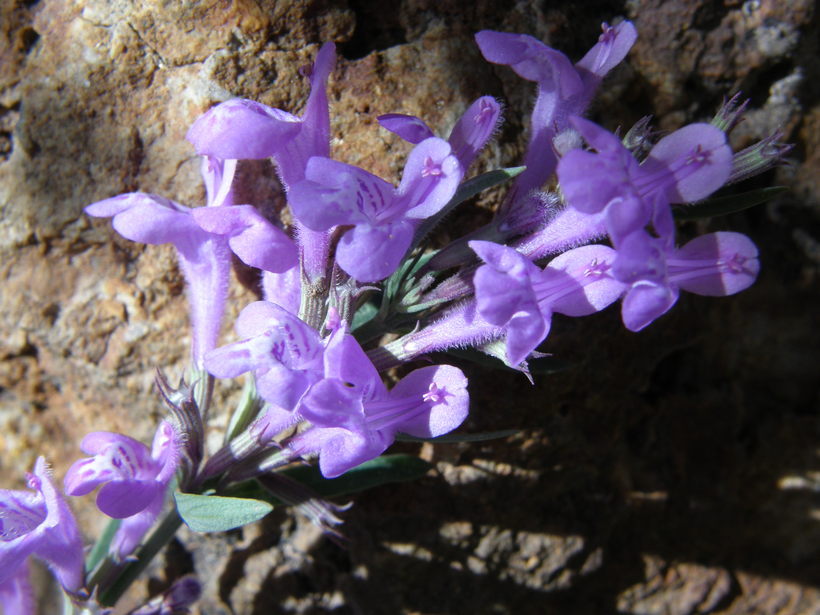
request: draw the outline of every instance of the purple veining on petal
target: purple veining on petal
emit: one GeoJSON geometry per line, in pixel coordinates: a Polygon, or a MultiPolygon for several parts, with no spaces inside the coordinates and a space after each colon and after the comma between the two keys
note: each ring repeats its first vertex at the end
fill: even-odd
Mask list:
{"type": "Polygon", "coordinates": [[[294,454],[301,455],[318,452],[321,472],[328,478],[332,478],[380,454],[391,444],[398,431],[431,438],[453,430],[466,418],[469,399],[466,388],[466,379],[459,369],[451,366],[432,366],[411,372],[390,391],[386,390],[377,372],[353,337],[340,329],[329,344],[325,359],[325,378],[312,386],[301,401],[301,414],[312,424],[311,428],[291,439],[287,446],[294,454]]]}
{"type": "MultiPolygon", "coordinates": [[[[29,491],[0,490],[0,593],[24,591],[26,587],[25,561],[32,554],[47,562],[61,584],[67,591],[76,592],[82,587],[84,576],[82,540],[75,520],[62,495],[57,491],[44,459],[38,457],[33,472],[27,475],[29,491]]],[[[5,594],[0,596],[5,607],[18,600],[26,603],[25,596],[12,593],[7,603],[5,594]]]]}
{"type": "Polygon", "coordinates": [[[128,556],[160,513],[167,488],[176,471],[180,459],[181,437],[168,421],[162,421],[158,427],[151,450],[144,444],[125,435],[109,432],[93,432],[83,439],[81,448],[93,457],[79,460],[70,467],[65,477],[65,490],[68,495],[81,496],[100,486],[97,496],[97,506],[102,512],[111,517],[123,520],[112,542],[111,551],[114,556],[120,559],[128,556]]]}

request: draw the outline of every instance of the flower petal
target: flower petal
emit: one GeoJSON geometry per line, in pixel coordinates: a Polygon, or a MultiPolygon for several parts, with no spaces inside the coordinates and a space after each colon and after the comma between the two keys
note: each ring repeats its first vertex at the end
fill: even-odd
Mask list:
{"type": "Polygon", "coordinates": [[[634,332],[640,331],[660,316],[667,312],[674,304],[678,297],[677,289],[668,286],[647,281],[641,281],[634,284],[624,298],[622,306],[622,319],[627,329],[634,332]]]}
{"type": "Polygon", "coordinates": [[[392,206],[394,199],[394,189],[391,184],[357,167],[322,157],[312,157],[307,165],[306,180],[292,186],[288,198],[293,215],[308,228],[319,231],[343,224],[377,223],[392,206]]]}
{"type": "Polygon", "coordinates": [[[484,146],[494,133],[500,121],[501,106],[492,96],[484,96],[472,103],[455,125],[448,139],[454,155],[459,161],[465,172],[478,153],[484,146]]]}
{"type": "Polygon", "coordinates": [[[634,25],[628,21],[624,21],[612,28],[606,24],[602,25],[603,32],[596,43],[575,66],[584,69],[600,78],[604,76],[613,68],[623,60],[637,39],[637,31],[634,25]]]}
{"type": "Polygon", "coordinates": [[[686,291],[708,296],[728,296],[744,290],[754,283],[760,268],[757,248],[751,240],[743,234],[731,232],[715,232],[697,237],[675,252],[668,262],[670,281],[686,291]]]}
{"type": "Polygon", "coordinates": [[[262,277],[263,296],[265,301],[278,305],[295,315],[299,312],[301,299],[301,278],[299,265],[295,266],[281,273],[276,273],[264,271],[262,277]]]}
{"type": "Polygon", "coordinates": [[[469,412],[469,395],[467,389],[467,379],[461,370],[449,365],[436,365],[415,370],[403,378],[390,392],[390,398],[405,398],[417,395],[428,404],[428,409],[424,412],[411,417],[395,426],[396,431],[419,437],[427,438],[436,437],[450,432],[462,424],[469,412]]]}
{"type": "Polygon", "coordinates": [[[314,156],[322,156],[326,157],[330,155],[330,119],[327,92],[327,82],[336,62],[335,43],[326,41],[321,47],[313,64],[309,69],[310,83],[310,93],[305,108],[299,133],[292,139],[288,140],[283,148],[273,154],[281,180],[287,190],[305,177],[305,170],[310,158],[314,156]]]}
{"type": "Polygon", "coordinates": [[[641,166],[641,175],[659,175],[665,172],[671,176],[666,190],[667,197],[671,203],[686,203],[703,199],[719,188],[728,180],[732,167],[732,151],[726,140],[725,133],[713,125],[704,123],[695,123],[683,127],[663,138],[653,147],[645,161],[641,166]]]}
{"type": "Polygon", "coordinates": [[[259,395],[269,403],[280,407],[288,411],[292,411],[296,409],[305,394],[313,384],[320,380],[322,376],[320,365],[314,370],[288,368],[282,365],[275,365],[266,371],[257,375],[257,388],[259,395]]]}
{"type": "Polygon", "coordinates": [[[411,151],[404,169],[401,182],[397,191],[402,205],[396,207],[409,218],[423,219],[432,216],[444,207],[453,196],[464,174],[464,170],[458,160],[453,154],[450,144],[438,138],[433,137],[421,142],[411,151]]]}
{"type": "Polygon", "coordinates": [[[580,93],[582,89],[581,79],[570,61],[563,53],[551,48],[529,35],[507,33],[486,30],[476,33],[475,38],[483,56],[490,62],[509,66],[522,78],[537,82],[542,89],[557,90],[567,97],[580,93]]]}
{"type": "Polygon", "coordinates": [[[108,482],[99,491],[96,499],[97,507],[104,513],[112,518],[123,519],[131,516],[143,510],[164,486],[156,481],[152,480],[122,480],[108,482]]]}
{"type": "Polygon", "coordinates": [[[229,236],[228,243],[232,251],[247,265],[275,273],[281,273],[295,266],[297,262],[297,249],[292,240],[281,230],[268,221],[252,205],[236,205],[238,206],[197,208],[192,211],[193,218],[202,229],[211,233],[229,236]]]}
{"type": "Polygon", "coordinates": [[[340,380],[353,390],[357,391],[361,398],[386,397],[387,391],[378,372],[356,339],[340,327],[328,339],[324,355],[324,377],[340,380]]]}
{"type": "Polygon", "coordinates": [[[357,225],[342,236],[337,247],[336,257],[338,265],[358,282],[376,282],[389,276],[397,269],[412,241],[414,230],[410,223],[402,220],[394,223],[377,226],[357,225]]]}
{"type": "Polygon", "coordinates": [[[301,129],[301,119],[291,114],[248,99],[233,99],[213,107],[194,122],[186,134],[186,139],[194,145],[197,154],[210,156],[224,160],[229,159],[262,159],[270,157],[288,140],[293,138],[301,129]]]}
{"type": "Polygon", "coordinates": [[[566,273],[578,282],[577,288],[550,302],[551,311],[574,317],[584,316],[603,310],[617,300],[626,290],[625,285],[612,277],[609,273],[616,254],[611,247],[600,245],[589,245],[570,250],[553,259],[548,265],[547,270],[554,270],[566,273]]]}
{"type": "MultiPolygon", "coordinates": [[[[11,562],[3,563],[11,575],[4,581],[0,581],[0,611],[8,615],[36,615],[37,607],[34,590],[30,581],[29,561],[23,561],[16,565],[11,562]]],[[[0,573],[1,579],[4,573],[0,573]]]]}
{"type": "Polygon", "coordinates": [[[490,242],[480,241],[472,241],[468,244],[487,264],[478,268],[473,279],[475,290],[476,304],[478,311],[488,323],[504,327],[516,314],[539,313],[536,295],[533,289],[533,279],[540,276],[541,271],[525,257],[511,248],[490,242]]]}
{"type": "Polygon", "coordinates": [[[386,450],[393,441],[376,432],[370,432],[366,435],[344,430],[334,430],[337,435],[327,439],[322,447],[319,458],[319,464],[320,470],[325,478],[334,478],[363,463],[376,457],[386,450]]]}
{"type": "Polygon", "coordinates": [[[395,114],[385,114],[378,117],[377,120],[382,127],[411,143],[416,144],[428,138],[435,136],[432,131],[423,120],[415,116],[393,113],[395,114]]]}
{"type": "Polygon", "coordinates": [[[508,365],[512,367],[520,365],[548,335],[551,327],[551,313],[542,311],[523,311],[514,315],[507,325],[506,348],[508,365]]]}
{"type": "Polygon", "coordinates": [[[313,385],[303,398],[300,408],[301,415],[317,427],[343,428],[350,431],[363,432],[367,429],[365,424],[364,409],[362,402],[362,390],[348,387],[346,382],[333,378],[326,378],[313,385]]]}

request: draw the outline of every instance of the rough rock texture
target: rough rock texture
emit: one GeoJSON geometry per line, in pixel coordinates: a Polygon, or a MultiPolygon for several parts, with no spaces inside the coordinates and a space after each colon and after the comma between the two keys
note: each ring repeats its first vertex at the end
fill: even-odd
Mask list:
{"type": "MultiPolygon", "coordinates": [[[[183,203],[202,203],[197,161],[183,137],[190,121],[214,103],[239,95],[298,112],[306,100],[307,84],[298,74],[325,39],[338,42],[341,55],[330,85],[335,157],[396,179],[408,147],[377,127],[375,117],[384,112],[418,113],[444,134],[471,100],[486,93],[506,101],[506,123],[480,163],[488,167],[516,162],[532,90],[508,70],[484,63],[470,37],[482,28],[527,32],[578,58],[595,39],[600,21],[628,15],[641,35],[626,63],[609,79],[591,114],[614,128],[652,112],[665,130],[711,115],[725,94],[741,90],[752,99],[747,121],[732,136],[738,148],[780,127],[795,146],[792,166],[750,182],[750,188],[781,182],[793,189],[786,197],[741,215],[683,227],[683,235],[728,228],[748,233],[760,247],[763,270],[757,286],[733,299],[683,297],[674,311],[637,336],[622,330],[615,310],[580,321],[556,320],[551,350],[574,365],[568,372],[540,377],[533,388],[518,376],[472,370],[473,411],[467,431],[520,427],[521,434],[498,442],[420,448],[438,470],[418,483],[386,487],[359,496],[345,518],[345,548],[322,538],[309,523],[283,512],[223,538],[185,534],[131,599],[162,589],[166,576],[195,569],[207,583],[201,613],[493,613],[776,614],[820,613],[820,550],[817,281],[820,264],[820,58],[816,6],[809,0],[596,0],[585,2],[414,0],[391,3],[372,0],[67,1],[8,0],[0,5],[0,469],[6,487],[18,487],[37,453],[47,454],[59,476],[78,454],[77,443],[89,429],[116,429],[147,440],[163,411],[151,388],[156,366],[177,377],[185,367],[188,341],[184,289],[170,248],[137,246],[116,237],[106,221],[91,221],[80,214],[84,204],[135,188],[163,194],[183,203]]],[[[240,169],[248,199],[274,209],[282,194],[263,164],[244,164],[240,169]]],[[[453,216],[450,235],[478,223],[493,204],[493,195],[453,216]]],[[[89,532],[97,527],[90,499],[75,506],[89,532]]],[[[234,314],[254,295],[237,284],[231,304],[234,314]]],[[[232,392],[226,385],[217,394],[218,403],[232,392]]]]}

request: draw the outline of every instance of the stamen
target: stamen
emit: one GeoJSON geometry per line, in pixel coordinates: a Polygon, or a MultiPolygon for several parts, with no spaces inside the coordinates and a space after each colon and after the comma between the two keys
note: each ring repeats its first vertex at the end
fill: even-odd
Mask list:
{"type": "Polygon", "coordinates": [[[453,396],[444,388],[439,389],[433,381],[425,393],[420,396],[412,396],[393,399],[365,402],[366,421],[369,427],[374,430],[381,430],[395,424],[409,420],[428,411],[432,405],[439,403],[446,402],[446,396],[453,396]]]}
{"type": "Polygon", "coordinates": [[[481,124],[494,115],[492,106],[486,99],[482,99],[479,104],[479,112],[474,118],[474,122],[477,124],[481,124]]]}
{"type": "Polygon", "coordinates": [[[439,177],[443,175],[443,172],[440,164],[433,161],[432,157],[428,156],[425,160],[421,173],[422,177],[429,177],[427,176],[439,177]]]}
{"type": "Polygon", "coordinates": [[[602,33],[599,37],[598,42],[605,44],[611,44],[616,36],[615,28],[611,26],[606,22],[602,22],[601,27],[602,33]]]}
{"type": "Polygon", "coordinates": [[[745,264],[750,259],[738,253],[736,253],[727,258],[691,260],[673,259],[667,261],[670,279],[677,282],[713,274],[728,273],[735,274],[752,273],[746,269],[745,264]]]}
{"type": "Polygon", "coordinates": [[[711,158],[711,151],[705,150],[703,149],[701,144],[699,144],[686,156],[686,164],[691,165],[695,164],[701,166],[709,162],[711,158]]]}
{"type": "Polygon", "coordinates": [[[582,275],[586,278],[593,277],[598,278],[602,277],[611,267],[609,263],[605,261],[599,262],[597,258],[594,258],[584,271],[582,275]]]}
{"type": "Polygon", "coordinates": [[[453,394],[449,392],[444,388],[439,389],[436,383],[432,382],[429,386],[428,391],[422,395],[423,401],[435,404],[445,402],[447,396],[452,396],[453,394]]]}

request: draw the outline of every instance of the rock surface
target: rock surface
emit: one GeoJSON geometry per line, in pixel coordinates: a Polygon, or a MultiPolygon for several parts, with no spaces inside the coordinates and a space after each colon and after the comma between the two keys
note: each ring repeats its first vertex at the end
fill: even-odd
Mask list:
{"type": "MultiPolygon", "coordinates": [[[[516,162],[532,91],[509,70],[484,63],[471,38],[482,28],[530,33],[577,59],[595,40],[600,21],[629,16],[641,33],[634,51],[608,81],[591,114],[613,128],[652,113],[664,130],[710,116],[725,95],[741,89],[751,100],[747,121],[732,135],[738,148],[779,128],[795,146],[793,165],[753,181],[752,188],[778,182],[793,189],[788,195],[747,213],[684,228],[684,232],[731,229],[747,232],[760,247],[763,271],[757,286],[732,299],[683,298],[675,310],[638,336],[622,330],[613,310],[587,320],[555,322],[551,350],[574,365],[568,372],[539,377],[535,387],[512,375],[473,371],[470,432],[521,427],[520,434],[499,442],[422,448],[438,470],[418,483],[386,487],[361,495],[345,517],[346,549],[324,539],[304,520],[278,511],[261,523],[221,538],[186,534],[146,585],[136,586],[131,599],[162,588],[166,575],[195,569],[207,582],[199,613],[471,613],[820,614],[820,476],[818,472],[818,268],[820,264],[820,58],[816,5],[809,0],[596,0],[586,3],[403,0],[399,5],[371,0],[251,1],[11,0],[0,5],[0,418],[0,471],[7,487],[18,488],[37,454],[48,455],[59,477],[78,455],[77,443],[90,430],[115,430],[147,440],[164,411],[151,387],[155,367],[180,376],[189,352],[184,288],[170,248],[134,245],[113,234],[107,221],[90,221],[81,208],[96,200],[138,188],[193,205],[204,201],[196,157],[183,137],[192,120],[213,104],[237,95],[298,112],[309,91],[299,72],[326,39],[338,42],[341,55],[330,85],[334,157],[396,179],[408,147],[376,126],[375,116],[388,112],[417,113],[444,134],[474,97],[490,93],[506,102],[505,124],[480,163],[488,167],[516,162]]],[[[282,195],[264,164],[241,166],[248,199],[274,208],[282,195]]],[[[452,229],[475,226],[494,202],[490,197],[452,217],[452,229]]],[[[74,503],[89,534],[99,527],[90,500],[74,503]]],[[[230,302],[234,315],[254,294],[237,283],[230,302]]],[[[232,392],[227,385],[217,392],[217,408],[232,392]]]]}

